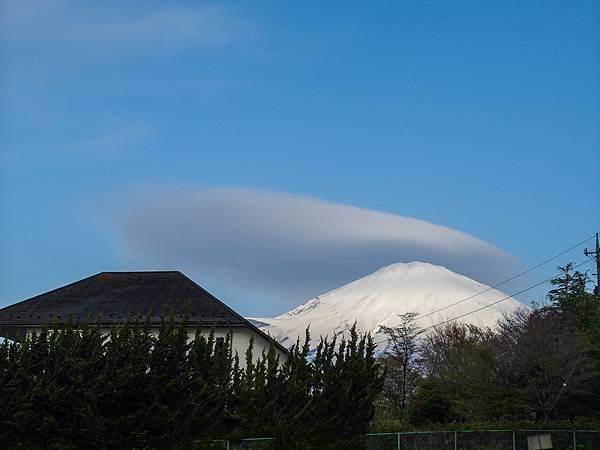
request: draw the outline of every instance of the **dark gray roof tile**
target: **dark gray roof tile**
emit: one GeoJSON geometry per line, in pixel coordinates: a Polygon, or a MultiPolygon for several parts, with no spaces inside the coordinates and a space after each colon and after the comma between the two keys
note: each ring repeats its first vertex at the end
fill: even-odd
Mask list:
{"type": "Polygon", "coordinates": [[[232,325],[245,324],[245,319],[228,307],[215,297],[178,271],[167,272],[104,272],[12,305],[0,309],[0,325],[38,325],[71,319],[78,322],[84,320],[103,323],[116,323],[125,320],[128,316],[145,318],[149,315],[154,322],[173,313],[177,320],[187,313],[189,322],[228,323],[232,325]]]}
{"type": "MultiPolygon", "coordinates": [[[[32,326],[51,325],[56,322],[97,323],[109,325],[123,322],[129,317],[133,319],[138,317],[144,321],[148,316],[153,323],[159,323],[161,319],[172,315],[178,323],[186,314],[190,325],[201,323],[211,325],[248,326],[264,337],[269,338],[256,327],[179,271],[162,271],[160,272],[103,272],[48,292],[0,309],[0,329],[20,329],[32,326]]],[[[286,349],[278,345],[282,351],[286,349]]]]}

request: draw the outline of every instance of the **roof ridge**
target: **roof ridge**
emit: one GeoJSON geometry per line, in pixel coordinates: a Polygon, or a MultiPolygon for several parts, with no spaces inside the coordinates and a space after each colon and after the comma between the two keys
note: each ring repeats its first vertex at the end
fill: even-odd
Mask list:
{"type": "Polygon", "coordinates": [[[182,274],[182,272],[178,270],[138,270],[136,271],[102,271],[97,274],[97,275],[102,274],[133,274],[158,273],[178,273],[182,274]]]}
{"type": "Polygon", "coordinates": [[[254,331],[263,337],[269,342],[273,341],[276,347],[283,351],[287,354],[288,350],[274,338],[266,333],[248,320],[235,311],[225,303],[202,287],[200,285],[183,273],[180,272],[182,276],[191,282],[196,286],[202,291],[204,292],[240,319],[248,326],[254,331]]]}
{"type": "Polygon", "coordinates": [[[50,291],[43,292],[32,297],[19,301],[15,303],[4,306],[0,309],[0,311],[6,308],[11,307],[33,301],[39,298],[39,297],[54,293],[55,292],[62,289],[67,288],[81,282],[91,279],[100,275],[106,272],[99,272],[89,276],[72,282],[58,287],[50,290],[50,291]]]}
{"type": "Polygon", "coordinates": [[[140,271],[101,271],[94,274],[74,281],[60,286],[50,290],[33,296],[28,298],[6,306],[0,307],[0,310],[5,308],[9,306],[13,306],[21,304],[35,299],[40,296],[50,294],[55,292],[61,289],[69,287],[76,284],[104,274],[120,274],[153,273],[177,273],[181,274],[185,276],[181,271],[177,270],[144,270],[140,271]]]}
{"type": "Polygon", "coordinates": [[[139,316],[151,316],[153,322],[171,313],[180,317],[190,314],[193,323],[218,323],[224,326],[246,326],[267,341],[273,341],[278,349],[287,353],[287,349],[221,300],[180,271],[123,271],[119,272],[100,272],[16,303],[0,308],[0,326],[16,328],[28,325],[48,323],[56,319],[60,321],[77,317],[77,321],[94,318],[104,323],[116,323],[128,317],[130,313],[139,316]]]}

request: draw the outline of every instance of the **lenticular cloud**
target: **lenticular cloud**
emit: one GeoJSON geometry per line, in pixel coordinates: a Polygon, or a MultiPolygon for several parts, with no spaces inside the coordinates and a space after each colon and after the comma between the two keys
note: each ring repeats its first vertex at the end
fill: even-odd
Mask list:
{"type": "Polygon", "coordinates": [[[136,268],[183,269],[199,281],[234,299],[235,303],[262,300],[263,308],[248,307],[247,310],[265,313],[281,310],[371,272],[382,266],[398,262],[423,261],[443,266],[487,284],[493,284],[514,272],[514,260],[509,254],[479,239],[456,230],[421,220],[302,196],[243,188],[200,188],[187,186],[144,190],[129,198],[113,217],[112,226],[120,249],[128,260],[136,263],[136,268]]]}

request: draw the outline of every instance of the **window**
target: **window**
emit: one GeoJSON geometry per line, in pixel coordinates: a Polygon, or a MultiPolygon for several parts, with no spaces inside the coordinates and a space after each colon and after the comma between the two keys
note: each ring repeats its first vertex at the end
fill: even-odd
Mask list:
{"type": "Polygon", "coordinates": [[[222,337],[217,337],[215,343],[215,350],[219,350],[223,348],[224,347],[225,339],[222,337]]]}

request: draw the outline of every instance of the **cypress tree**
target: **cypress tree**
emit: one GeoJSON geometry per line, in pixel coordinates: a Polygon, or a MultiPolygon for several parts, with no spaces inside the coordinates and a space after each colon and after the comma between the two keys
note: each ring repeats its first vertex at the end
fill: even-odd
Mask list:
{"type": "Polygon", "coordinates": [[[255,359],[253,339],[245,356],[245,366],[241,368],[238,355],[232,353],[231,332],[226,335],[224,345],[216,345],[214,329],[206,335],[199,325],[193,340],[189,343],[186,324],[176,325],[172,317],[162,321],[157,336],[153,335],[150,321],[125,323],[113,326],[107,336],[98,325],[79,327],[68,324],[31,334],[18,342],[0,343],[0,443],[2,448],[189,448],[214,439],[270,435],[275,437],[275,447],[289,449],[352,448],[371,416],[373,398],[378,389],[380,376],[373,355],[374,347],[369,338],[361,337],[352,328],[349,341],[321,340],[314,355],[310,358],[308,329],[303,345],[298,340],[283,363],[279,361],[274,342],[255,359]]]}
{"type": "Polygon", "coordinates": [[[148,396],[149,402],[145,416],[145,426],[154,446],[158,448],[174,448],[181,442],[185,442],[188,438],[181,426],[189,409],[188,404],[190,400],[189,393],[189,371],[187,354],[189,349],[186,321],[184,319],[179,326],[175,325],[174,316],[161,320],[158,336],[153,341],[153,346],[150,354],[148,374],[148,396]]]}
{"type": "Polygon", "coordinates": [[[142,447],[151,443],[145,412],[149,404],[149,379],[148,375],[149,359],[153,341],[150,331],[149,318],[144,323],[127,321],[126,323],[112,326],[103,348],[103,367],[97,375],[96,402],[99,416],[97,432],[94,436],[96,446],[119,447],[142,447]]]}
{"type": "Polygon", "coordinates": [[[231,332],[224,337],[224,344],[221,348],[216,347],[214,327],[206,337],[202,332],[202,327],[198,326],[188,355],[190,371],[190,399],[188,404],[189,408],[185,428],[190,435],[199,439],[207,436],[224,437],[229,431],[226,425],[226,408],[231,396],[230,392],[231,388],[232,367],[231,332]]]}

